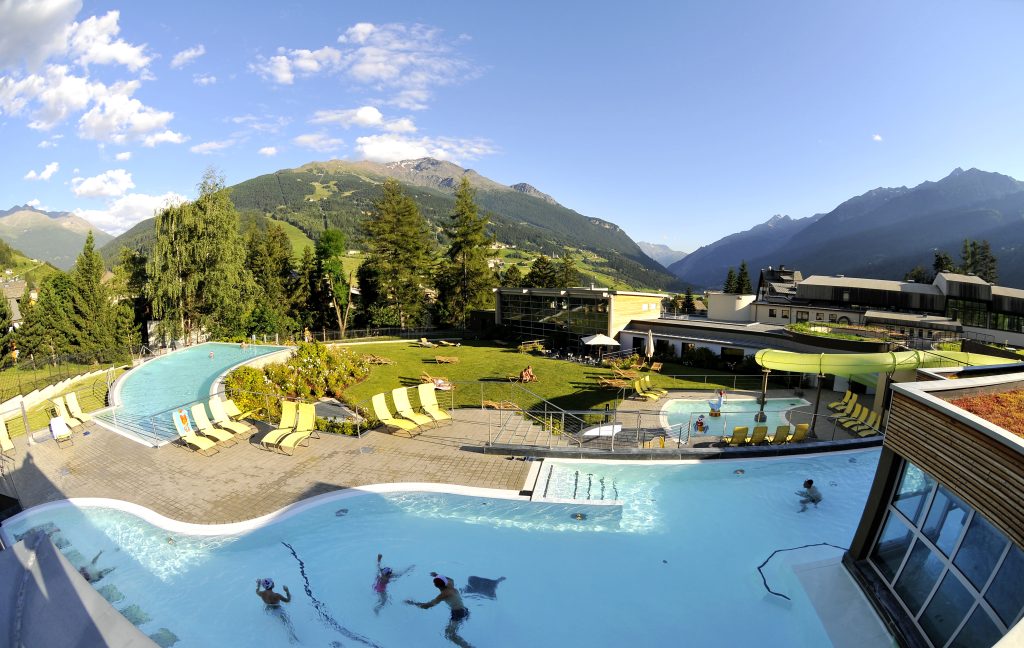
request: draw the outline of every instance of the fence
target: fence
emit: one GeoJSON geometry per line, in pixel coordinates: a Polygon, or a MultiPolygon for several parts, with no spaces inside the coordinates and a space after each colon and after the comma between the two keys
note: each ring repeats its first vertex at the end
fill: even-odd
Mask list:
{"type": "Polygon", "coordinates": [[[11,355],[6,356],[0,368],[0,403],[19,395],[25,395],[53,384],[99,369],[129,363],[133,356],[132,350],[127,348],[99,354],[72,354],[48,356],[20,354],[16,361],[11,355]]]}

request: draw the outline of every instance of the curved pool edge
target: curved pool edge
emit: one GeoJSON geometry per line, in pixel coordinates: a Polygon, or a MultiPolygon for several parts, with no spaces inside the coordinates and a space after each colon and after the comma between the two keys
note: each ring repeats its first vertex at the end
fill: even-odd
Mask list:
{"type": "Polygon", "coordinates": [[[204,524],[185,522],[170,518],[145,506],[124,500],[98,497],[82,497],[62,499],[33,506],[3,521],[0,525],[0,537],[8,548],[14,544],[7,531],[8,525],[41,512],[65,508],[109,508],[128,513],[168,532],[199,536],[226,536],[243,534],[281,522],[312,508],[331,501],[339,501],[367,495],[406,492],[437,493],[495,499],[530,501],[528,496],[520,495],[520,491],[422,482],[395,482],[345,488],[304,499],[287,505],[273,512],[244,521],[218,524],[204,524]]]}

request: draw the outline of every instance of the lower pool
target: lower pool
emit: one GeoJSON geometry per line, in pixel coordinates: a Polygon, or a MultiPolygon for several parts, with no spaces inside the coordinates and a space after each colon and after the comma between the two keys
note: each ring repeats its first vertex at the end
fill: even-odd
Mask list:
{"type": "MultiPolygon", "coordinates": [[[[772,589],[785,593],[791,601],[767,594],[757,567],[776,549],[823,543],[847,547],[859,520],[879,456],[878,449],[781,459],[729,460],[682,464],[633,464],[557,463],[559,475],[590,475],[590,484],[602,480],[622,506],[590,506],[596,496],[557,503],[421,492],[367,493],[348,491],[324,499],[282,519],[243,534],[221,536],[172,533],[128,513],[105,507],[51,506],[27,511],[3,523],[4,534],[14,539],[34,527],[49,532],[63,553],[79,567],[101,551],[96,568],[116,568],[93,585],[148,635],[165,629],[179,639],[176,647],[243,645],[376,646],[445,646],[449,613],[443,604],[428,611],[403,604],[403,599],[428,600],[436,594],[429,573],[439,571],[464,588],[473,576],[477,591],[462,594],[471,613],[458,630],[461,640],[475,646],[829,646],[830,639],[791,566],[840,556],[839,549],[815,547],[779,554],[764,570],[772,589]],[[294,599],[284,606],[286,619],[267,611],[255,594],[255,580],[268,577],[289,587],[294,599]],[[806,478],[814,478],[824,496],[820,506],[801,513],[795,493],[806,478]],[[377,555],[402,575],[390,584],[384,602],[373,589],[377,555]]],[[[568,487],[557,486],[550,496],[573,499],[568,487]]]]}
{"type": "Polygon", "coordinates": [[[669,427],[673,429],[682,424],[689,426],[691,436],[701,434],[722,436],[737,426],[767,425],[771,435],[777,426],[790,424],[787,414],[792,410],[811,406],[809,402],[800,398],[770,398],[766,400],[764,411],[767,420],[762,423],[755,423],[754,416],[760,409],[760,404],[755,399],[737,399],[733,398],[726,401],[721,408],[721,416],[713,417],[709,415],[710,407],[707,399],[677,399],[669,401],[663,409],[669,427]],[[700,415],[704,416],[704,432],[696,430],[696,421],[700,415]]]}

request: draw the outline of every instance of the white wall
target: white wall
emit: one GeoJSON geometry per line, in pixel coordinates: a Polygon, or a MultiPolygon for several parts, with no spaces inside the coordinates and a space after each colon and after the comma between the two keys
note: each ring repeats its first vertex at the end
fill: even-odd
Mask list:
{"type": "Polygon", "coordinates": [[[754,312],[752,305],[756,299],[756,295],[747,295],[729,294],[718,292],[709,292],[707,296],[708,320],[735,322],[754,322],[754,312]]]}

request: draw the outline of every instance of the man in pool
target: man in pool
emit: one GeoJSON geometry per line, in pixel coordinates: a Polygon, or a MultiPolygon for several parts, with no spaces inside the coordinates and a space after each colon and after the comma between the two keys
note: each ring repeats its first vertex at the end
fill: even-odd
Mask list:
{"type": "Polygon", "coordinates": [[[289,617],[282,608],[280,604],[291,602],[292,598],[289,590],[287,586],[283,586],[284,596],[274,591],[274,581],[268,577],[261,579],[256,579],[256,593],[264,602],[266,611],[271,614],[278,616],[285,625],[289,633],[291,643],[296,643],[298,640],[289,617]]]}
{"type": "Polygon", "coordinates": [[[112,567],[103,569],[97,569],[96,564],[103,550],[100,550],[89,564],[78,569],[79,573],[90,583],[96,583],[108,574],[116,569],[116,567],[112,567]]]}
{"type": "Polygon", "coordinates": [[[469,617],[469,610],[465,607],[460,594],[456,588],[452,579],[431,571],[433,585],[438,588],[439,594],[430,601],[421,603],[408,599],[404,603],[417,606],[423,609],[428,609],[442,602],[446,603],[450,609],[450,620],[445,632],[445,637],[453,643],[463,648],[471,648],[471,644],[459,636],[458,631],[463,621],[469,617]]]}
{"type": "Polygon", "coordinates": [[[807,479],[803,484],[804,490],[795,492],[797,495],[801,497],[800,504],[801,504],[801,508],[799,512],[803,512],[807,510],[807,504],[812,503],[817,507],[823,498],[819,490],[815,487],[812,479],[807,479]]]}

